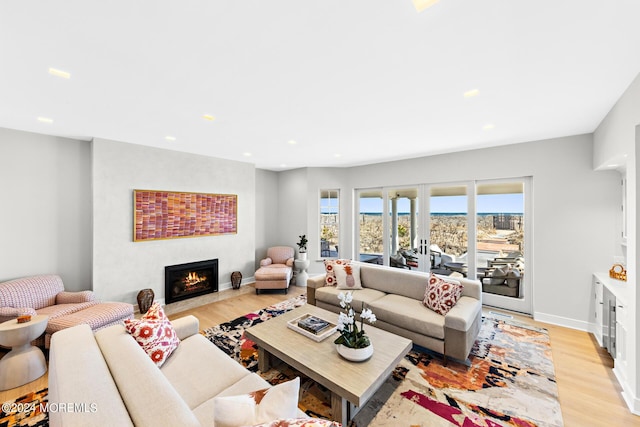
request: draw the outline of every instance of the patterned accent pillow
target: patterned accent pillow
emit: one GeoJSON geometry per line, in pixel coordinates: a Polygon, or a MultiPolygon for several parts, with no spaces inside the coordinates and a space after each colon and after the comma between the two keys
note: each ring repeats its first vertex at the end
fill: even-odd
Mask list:
{"type": "Polygon", "coordinates": [[[178,346],[180,341],[171,323],[167,317],[158,302],[154,302],[146,314],[139,319],[128,319],[124,320],[125,328],[148,355],[157,366],[161,367],[167,359],[178,346]]]}
{"type": "Polygon", "coordinates": [[[261,424],[255,425],[251,427],[341,427],[341,424],[335,421],[328,420],[315,418],[295,418],[293,419],[280,419],[261,424]]]}
{"type": "Polygon", "coordinates": [[[336,264],[334,268],[334,273],[336,278],[337,284],[336,289],[345,290],[353,290],[362,289],[362,286],[360,278],[360,269],[359,265],[355,264],[348,264],[344,265],[340,264],[336,264]]]}
{"type": "Polygon", "coordinates": [[[267,422],[277,419],[295,418],[298,413],[298,402],[300,378],[296,376],[294,380],[282,383],[273,387],[259,390],[243,395],[234,396],[214,397],[214,426],[219,427],[226,427],[249,426],[267,422]]]}
{"type": "Polygon", "coordinates": [[[337,282],[334,269],[336,265],[347,265],[351,263],[351,259],[325,259],[324,262],[326,274],[325,279],[325,286],[336,286],[337,282]]]}
{"type": "Polygon", "coordinates": [[[462,295],[463,285],[455,281],[446,281],[436,276],[432,273],[429,278],[423,302],[426,307],[441,315],[446,315],[450,309],[454,306],[462,295]]]}

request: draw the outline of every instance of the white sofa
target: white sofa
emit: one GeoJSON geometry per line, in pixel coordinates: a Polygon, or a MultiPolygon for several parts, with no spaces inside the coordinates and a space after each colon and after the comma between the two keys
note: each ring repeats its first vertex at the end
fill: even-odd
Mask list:
{"type": "MultiPolygon", "coordinates": [[[[443,355],[445,360],[449,357],[462,361],[466,360],[477,338],[482,323],[482,289],[479,281],[462,278],[454,278],[464,286],[461,298],[445,317],[425,307],[422,303],[430,274],[421,272],[357,262],[351,263],[360,267],[360,278],[363,289],[353,291],[353,309],[359,311],[363,303],[373,311],[377,318],[375,326],[412,340],[414,344],[434,351],[443,355]]],[[[325,286],[325,275],[307,279],[307,303],[338,313],[342,310],[339,304],[338,294],[345,291],[332,286],[325,286]]]]}
{"type": "MultiPolygon", "coordinates": [[[[258,375],[247,370],[200,334],[198,319],[191,315],[171,321],[181,342],[160,369],[126,331],[123,325],[115,325],[93,333],[87,324],[61,330],[52,336],[49,360],[49,406],[56,408],[49,413],[51,427],[64,426],[214,426],[213,398],[217,396],[233,396],[268,387],[268,383],[258,375]]],[[[307,417],[300,410],[299,417],[307,417]]]]}

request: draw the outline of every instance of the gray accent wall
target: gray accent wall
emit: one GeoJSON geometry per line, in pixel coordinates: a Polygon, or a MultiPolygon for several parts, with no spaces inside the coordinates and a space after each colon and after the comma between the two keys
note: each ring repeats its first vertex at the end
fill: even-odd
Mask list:
{"type": "Polygon", "coordinates": [[[234,271],[240,271],[244,277],[252,277],[254,272],[254,250],[256,237],[255,210],[255,167],[251,164],[95,138],[93,144],[92,160],[93,164],[93,289],[100,299],[134,303],[139,289],[153,288],[157,299],[164,299],[164,266],[218,258],[220,289],[230,287],[230,274],[234,271]],[[133,189],[232,194],[238,195],[238,234],[214,236],[133,242],[133,189]]]}
{"type": "Polygon", "coordinates": [[[90,142],[0,128],[0,281],[39,274],[60,274],[66,289],[72,291],[91,289],[91,181],[90,142]]]}

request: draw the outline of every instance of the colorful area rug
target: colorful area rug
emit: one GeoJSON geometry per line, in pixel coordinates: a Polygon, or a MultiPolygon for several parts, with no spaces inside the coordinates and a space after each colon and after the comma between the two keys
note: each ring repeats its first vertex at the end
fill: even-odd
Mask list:
{"type": "MultiPolygon", "coordinates": [[[[479,337],[469,357],[471,363],[469,367],[453,362],[444,367],[441,358],[424,349],[414,348],[398,366],[390,377],[351,422],[350,427],[379,426],[408,426],[419,425],[441,427],[557,427],[563,424],[548,334],[546,330],[500,318],[484,317],[479,337]]],[[[244,330],[303,304],[304,295],[241,317],[203,332],[205,336],[244,366],[253,371],[257,371],[257,347],[243,336],[244,330]]],[[[301,388],[300,408],[311,416],[328,418],[330,414],[329,391],[288,366],[280,365],[261,375],[273,385],[300,376],[301,388]]]]}
{"type": "Polygon", "coordinates": [[[41,410],[41,404],[47,403],[48,389],[44,389],[36,392],[32,392],[12,401],[2,402],[2,408],[0,411],[0,427],[44,427],[48,426],[48,414],[41,410]]]}

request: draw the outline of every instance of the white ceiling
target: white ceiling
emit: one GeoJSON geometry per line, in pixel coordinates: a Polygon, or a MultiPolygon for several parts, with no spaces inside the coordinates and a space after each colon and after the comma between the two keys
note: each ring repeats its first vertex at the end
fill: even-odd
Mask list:
{"type": "Polygon", "coordinates": [[[640,0],[443,0],[418,14],[411,0],[244,0],[136,0],[79,0],[61,1],[3,0],[0,4],[0,126],[46,134],[88,138],[97,137],[254,163],[259,168],[279,170],[310,166],[348,166],[592,132],[640,71],[640,0]],[[71,73],[70,80],[48,74],[51,67],[71,73]],[[478,88],[479,95],[466,99],[463,93],[478,88]],[[213,122],[202,119],[203,113],[215,116],[213,122]],[[39,122],[38,117],[51,118],[53,123],[39,122]]]}

